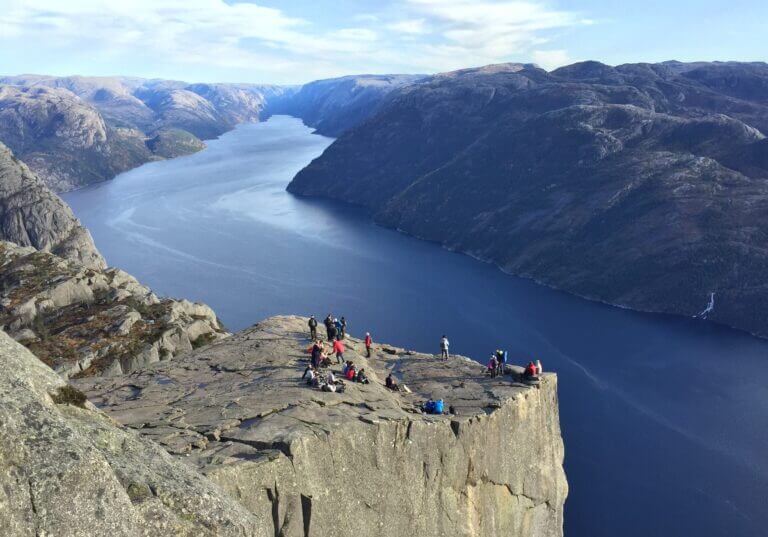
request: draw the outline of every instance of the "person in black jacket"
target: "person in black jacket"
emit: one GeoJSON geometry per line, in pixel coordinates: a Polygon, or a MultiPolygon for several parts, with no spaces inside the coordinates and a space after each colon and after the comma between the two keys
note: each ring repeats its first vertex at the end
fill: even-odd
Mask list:
{"type": "Polygon", "coordinates": [[[332,341],[331,334],[331,329],[333,325],[333,320],[331,315],[330,312],[326,318],[325,317],[324,323],[327,333],[327,339],[328,341],[332,341]]]}
{"type": "Polygon", "coordinates": [[[314,316],[309,317],[308,325],[310,330],[310,339],[314,342],[317,338],[317,322],[314,316]]]}

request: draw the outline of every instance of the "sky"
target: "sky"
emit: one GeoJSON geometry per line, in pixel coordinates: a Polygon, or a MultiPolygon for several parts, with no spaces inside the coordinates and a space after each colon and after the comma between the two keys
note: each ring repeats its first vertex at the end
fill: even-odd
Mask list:
{"type": "Polygon", "coordinates": [[[768,61],[768,0],[635,0],[631,1],[493,0],[253,0],[0,0],[0,74],[34,74],[102,76],[117,75],[184,80],[191,82],[236,82],[294,84],[349,74],[372,73],[432,73],[502,62],[533,62],[548,70],[582,60],[596,60],[613,65],[631,62],[721,60],[768,61]]]}

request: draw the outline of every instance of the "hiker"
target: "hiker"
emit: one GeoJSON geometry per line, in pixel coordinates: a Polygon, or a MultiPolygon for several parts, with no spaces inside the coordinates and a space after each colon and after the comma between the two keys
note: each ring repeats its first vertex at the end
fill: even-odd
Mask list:
{"type": "Polygon", "coordinates": [[[342,324],[339,320],[338,318],[334,318],[333,321],[334,327],[336,331],[336,336],[343,340],[343,329],[342,324]]]}
{"type": "Polygon", "coordinates": [[[391,372],[386,378],[385,383],[385,387],[393,391],[399,391],[399,386],[392,376],[391,372]]]}
{"type": "Polygon", "coordinates": [[[310,374],[308,381],[307,379],[307,385],[315,387],[317,387],[319,380],[319,376],[316,369],[311,367],[309,375],[310,374]]]}
{"type": "Polygon", "coordinates": [[[344,363],[344,356],[345,348],[343,342],[337,338],[333,344],[333,351],[335,352],[338,363],[344,363]]]}
{"type": "Polygon", "coordinates": [[[306,368],[301,378],[302,380],[306,378],[308,373],[310,378],[308,383],[311,383],[312,378],[315,373],[315,366],[311,364],[306,367],[306,368]]]}
{"type": "Polygon", "coordinates": [[[326,328],[327,336],[327,340],[332,342],[333,338],[331,336],[331,328],[333,324],[332,318],[330,312],[326,318],[325,317],[324,324],[326,328]]]}
{"type": "Polygon", "coordinates": [[[322,348],[320,340],[315,340],[311,350],[311,363],[315,368],[319,367],[321,360],[322,348]]]}
{"type": "Polygon", "coordinates": [[[536,361],[537,373],[539,375],[541,375],[543,371],[541,362],[538,358],[536,361]]]}
{"type": "Polygon", "coordinates": [[[347,324],[346,320],[344,316],[342,316],[340,320],[340,330],[341,338],[345,340],[347,328],[347,324]]]}
{"type": "Polygon", "coordinates": [[[317,322],[314,316],[310,316],[308,323],[308,324],[310,331],[310,339],[314,342],[317,338],[317,322]]]}
{"type": "Polygon", "coordinates": [[[328,329],[329,339],[329,341],[334,341],[339,338],[338,337],[338,330],[332,320],[331,323],[328,329]]]}
{"type": "Polygon", "coordinates": [[[357,375],[356,379],[358,383],[367,384],[370,382],[365,372],[364,368],[361,368],[357,375]]]}
{"type": "Polygon", "coordinates": [[[493,354],[488,362],[487,369],[490,374],[491,378],[495,378],[497,375],[498,366],[498,362],[496,354],[493,354]]]}
{"type": "Polygon", "coordinates": [[[366,332],[365,341],[366,353],[366,357],[368,358],[372,357],[371,356],[372,338],[369,332],[366,332]]]}
{"type": "Polygon", "coordinates": [[[507,362],[507,351],[503,350],[497,350],[497,370],[498,368],[497,374],[503,376],[505,373],[505,365],[507,362]]]}
{"type": "Polygon", "coordinates": [[[442,358],[447,359],[449,358],[449,342],[446,335],[443,335],[440,342],[441,356],[442,358]]]}
{"type": "Polygon", "coordinates": [[[346,361],[342,369],[342,375],[346,377],[347,372],[351,366],[352,364],[352,362],[350,361],[346,361]]]}

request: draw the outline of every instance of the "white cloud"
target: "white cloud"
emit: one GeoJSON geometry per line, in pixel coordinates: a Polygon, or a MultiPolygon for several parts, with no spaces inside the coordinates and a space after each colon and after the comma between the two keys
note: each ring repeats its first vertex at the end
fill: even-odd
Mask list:
{"type": "Polygon", "coordinates": [[[532,53],[532,60],[541,67],[547,70],[552,70],[563,66],[573,62],[566,50],[534,50],[532,53]]]}
{"type": "Polygon", "coordinates": [[[551,65],[568,56],[564,50],[546,50],[551,32],[570,26],[592,24],[580,14],[548,8],[538,0],[393,0],[374,13],[338,15],[338,22],[356,20],[354,27],[321,27],[300,17],[287,15],[283,10],[242,2],[228,3],[223,0],[142,0],[120,1],[90,0],[0,0],[0,65],[23,65],[18,71],[61,69],[90,70],[84,74],[140,74],[153,76],[278,82],[294,82],[358,72],[432,72],[491,63],[532,59],[543,65],[551,65]],[[29,56],[39,62],[28,66],[20,62],[29,56]]]}
{"type": "Polygon", "coordinates": [[[429,30],[424,19],[411,19],[409,20],[403,20],[393,23],[387,25],[387,29],[399,33],[414,35],[420,35],[428,33],[429,30]]]}

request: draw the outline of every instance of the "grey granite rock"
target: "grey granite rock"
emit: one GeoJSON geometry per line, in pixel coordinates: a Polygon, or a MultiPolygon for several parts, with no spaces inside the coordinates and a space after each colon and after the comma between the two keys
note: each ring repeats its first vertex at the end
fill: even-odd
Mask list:
{"type": "Polygon", "coordinates": [[[107,265],[97,250],[88,231],[77,220],[69,207],[57,196],[23,163],[16,158],[7,147],[0,143],[0,239],[13,242],[23,246],[31,246],[39,250],[52,252],[59,256],[76,261],[89,268],[103,268],[107,265]]]}
{"type": "Polygon", "coordinates": [[[484,366],[460,356],[446,360],[401,349],[374,345],[374,356],[366,360],[361,340],[348,337],[346,357],[365,369],[372,381],[367,385],[347,382],[344,394],[310,389],[300,377],[307,362],[306,318],[275,317],[222,341],[169,362],[161,362],[122,377],[83,379],[74,381],[105,413],[162,445],[230,493],[263,523],[264,535],[303,536],[557,536],[562,535],[563,504],[567,494],[557,404],[556,375],[547,373],[535,387],[518,383],[511,374],[499,380],[484,376],[484,366]],[[428,397],[442,398],[457,410],[457,415],[426,415],[419,408],[428,397]],[[388,391],[382,382],[390,371],[411,393],[388,391]]]}
{"type": "Polygon", "coordinates": [[[122,427],[79,397],[64,381],[23,347],[0,331],[0,497],[0,525],[2,535],[9,537],[56,537],[217,536],[248,537],[265,535],[259,519],[217,486],[184,463],[170,456],[160,447],[130,429],[122,427]]]}
{"type": "Polygon", "coordinates": [[[88,267],[30,247],[20,247],[12,243],[0,241],[0,326],[33,350],[38,357],[65,378],[76,375],[114,375],[132,371],[153,362],[170,359],[195,347],[228,336],[209,306],[184,300],[160,299],[149,289],[121,270],[88,267]]]}

